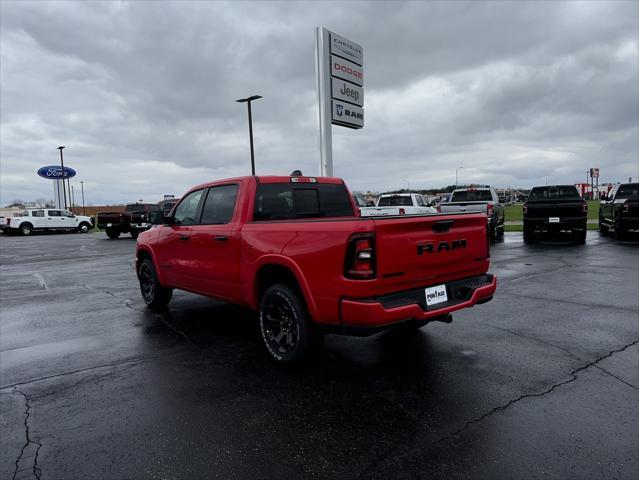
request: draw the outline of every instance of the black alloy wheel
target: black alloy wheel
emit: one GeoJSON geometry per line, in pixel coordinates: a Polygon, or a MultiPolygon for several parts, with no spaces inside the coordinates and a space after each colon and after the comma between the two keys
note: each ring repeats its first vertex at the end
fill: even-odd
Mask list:
{"type": "Polygon", "coordinates": [[[149,308],[160,308],[165,306],[170,302],[172,295],[172,289],[162,286],[159,282],[152,262],[149,258],[142,261],[138,270],[138,277],[142,296],[145,303],[149,308]]]}
{"type": "Polygon", "coordinates": [[[261,301],[259,316],[260,329],[264,343],[270,356],[278,362],[289,363],[301,360],[306,354],[309,348],[310,338],[310,329],[305,309],[298,295],[289,286],[278,284],[270,287],[264,294],[261,301]]]}

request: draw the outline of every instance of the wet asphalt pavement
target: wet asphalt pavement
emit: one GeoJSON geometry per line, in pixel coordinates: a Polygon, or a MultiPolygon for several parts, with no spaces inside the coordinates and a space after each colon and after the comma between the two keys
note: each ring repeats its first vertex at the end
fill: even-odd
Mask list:
{"type": "Polygon", "coordinates": [[[492,249],[492,271],[500,277],[494,301],[455,314],[453,324],[430,324],[416,332],[392,331],[365,338],[327,336],[323,351],[295,370],[272,364],[261,349],[254,317],[248,310],[177,291],[166,315],[155,314],[144,308],[133,269],[134,241],[128,238],[109,241],[103,233],[38,235],[26,238],[0,235],[0,479],[88,479],[303,478],[588,479],[637,478],[639,455],[639,239],[621,243],[589,231],[586,246],[559,243],[524,246],[521,234],[510,233],[492,249]]]}

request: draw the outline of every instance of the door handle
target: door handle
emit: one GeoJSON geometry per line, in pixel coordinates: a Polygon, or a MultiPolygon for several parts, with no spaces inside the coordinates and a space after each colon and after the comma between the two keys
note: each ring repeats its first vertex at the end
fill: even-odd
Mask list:
{"type": "Polygon", "coordinates": [[[223,235],[218,235],[214,236],[214,238],[215,241],[224,242],[228,240],[228,237],[223,235]]]}
{"type": "Polygon", "coordinates": [[[187,235],[180,235],[180,240],[185,241],[189,240],[189,236],[187,235]]]}

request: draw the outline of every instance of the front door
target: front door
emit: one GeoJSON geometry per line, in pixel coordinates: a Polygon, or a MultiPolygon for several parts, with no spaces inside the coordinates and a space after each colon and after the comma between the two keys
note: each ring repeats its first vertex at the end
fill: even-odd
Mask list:
{"type": "Polygon", "coordinates": [[[158,267],[161,271],[165,282],[172,286],[193,290],[193,286],[189,283],[190,273],[194,268],[190,241],[192,226],[197,223],[200,211],[200,204],[205,190],[197,190],[184,197],[174,211],[173,224],[162,226],[159,235],[159,263],[158,267]]]}
{"type": "Polygon", "coordinates": [[[192,270],[192,284],[197,286],[197,291],[210,295],[231,300],[240,299],[239,274],[239,260],[240,244],[239,231],[236,227],[236,215],[235,208],[238,191],[237,183],[210,187],[203,205],[200,222],[192,227],[190,242],[190,246],[196,268],[192,270]]]}
{"type": "Polygon", "coordinates": [[[46,225],[47,223],[47,228],[57,229],[62,228],[67,224],[64,222],[64,217],[62,217],[62,210],[48,210],[47,213],[48,213],[47,220],[46,225]]]}

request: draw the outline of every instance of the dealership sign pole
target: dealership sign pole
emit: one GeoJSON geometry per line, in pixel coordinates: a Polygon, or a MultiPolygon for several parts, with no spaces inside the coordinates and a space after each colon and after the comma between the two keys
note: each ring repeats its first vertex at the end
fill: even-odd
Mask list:
{"type": "Polygon", "coordinates": [[[363,50],[360,45],[321,27],[316,27],[316,67],[319,110],[320,144],[320,176],[333,176],[332,147],[332,124],[354,129],[364,128],[363,50]]]}

